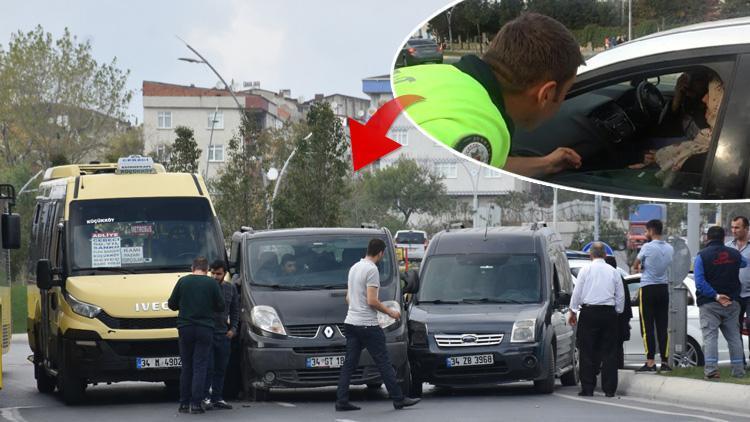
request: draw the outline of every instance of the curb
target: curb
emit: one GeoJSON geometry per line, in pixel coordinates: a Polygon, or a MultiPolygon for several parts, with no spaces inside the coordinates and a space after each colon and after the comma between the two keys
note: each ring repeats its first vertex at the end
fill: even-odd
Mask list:
{"type": "Polygon", "coordinates": [[[750,401],[750,386],[698,380],[676,377],[670,377],[653,374],[637,374],[630,370],[619,370],[618,375],[618,393],[626,396],[630,396],[653,400],[657,400],[687,406],[713,408],[719,408],[730,411],[742,413],[747,412],[747,405],[750,401]]]}

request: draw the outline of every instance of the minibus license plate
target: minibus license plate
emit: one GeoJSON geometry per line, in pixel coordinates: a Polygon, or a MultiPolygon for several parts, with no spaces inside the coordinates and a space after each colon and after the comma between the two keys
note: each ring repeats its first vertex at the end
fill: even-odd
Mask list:
{"type": "Polygon", "coordinates": [[[494,362],[494,358],[492,354],[487,354],[485,355],[474,355],[464,356],[450,357],[446,358],[446,364],[448,368],[463,366],[471,366],[492,365],[494,362]]]}
{"type": "Polygon", "coordinates": [[[136,365],[137,369],[152,369],[173,368],[177,368],[181,367],[181,357],[159,357],[157,358],[136,358],[136,365]]]}
{"type": "Polygon", "coordinates": [[[343,366],[345,358],[345,356],[327,356],[325,357],[308,357],[306,360],[306,368],[339,368],[343,366]]]}

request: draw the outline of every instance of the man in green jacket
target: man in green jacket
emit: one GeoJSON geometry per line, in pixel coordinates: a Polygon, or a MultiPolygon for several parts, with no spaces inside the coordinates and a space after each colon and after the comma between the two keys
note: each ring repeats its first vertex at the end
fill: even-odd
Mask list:
{"type": "Polygon", "coordinates": [[[466,155],[495,167],[529,177],[540,177],[567,169],[581,167],[581,157],[571,148],[559,148],[544,157],[508,157],[515,126],[530,130],[557,113],[574,80],[578,66],[584,64],[579,45],[569,30],[553,18],[535,13],[525,13],[502,27],[482,57],[467,55],[455,64],[428,64],[393,70],[393,85],[396,97],[410,94],[422,96],[425,100],[409,106],[405,111],[419,126],[436,139],[466,155]]]}
{"type": "Polygon", "coordinates": [[[214,312],[222,312],[225,306],[224,299],[219,286],[213,279],[207,276],[209,261],[204,257],[198,257],[193,260],[192,269],[192,274],[181,277],[176,284],[168,301],[168,308],[178,311],[177,324],[179,339],[179,347],[182,366],[180,380],[180,400],[179,413],[205,413],[200,403],[203,399],[209,353],[212,342],[214,326],[214,312]]]}

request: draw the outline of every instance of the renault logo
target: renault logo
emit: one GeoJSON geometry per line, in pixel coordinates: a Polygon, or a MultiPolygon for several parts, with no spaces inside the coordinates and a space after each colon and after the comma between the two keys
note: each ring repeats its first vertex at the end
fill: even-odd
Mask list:
{"type": "Polygon", "coordinates": [[[478,339],[475,335],[468,334],[461,337],[461,341],[464,343],[476,343],[478,339]]]}
{"type": "Polygon", "coordinates": [[[334,333],[334,331],[332,327],[331,326],[327,326],[323,329],[323,333],[325,337],[329,339],[333,337],[334,333]]]}

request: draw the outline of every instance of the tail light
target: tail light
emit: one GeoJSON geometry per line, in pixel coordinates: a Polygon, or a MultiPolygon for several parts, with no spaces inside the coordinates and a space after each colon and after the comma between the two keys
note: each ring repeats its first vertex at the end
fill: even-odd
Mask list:
{"type": "Polygon", "coordinates": [[[412,47],[413,48],[408,48],[407,52],[411,55],[414,55],[416,51],[416,49],[412,47]]]}

